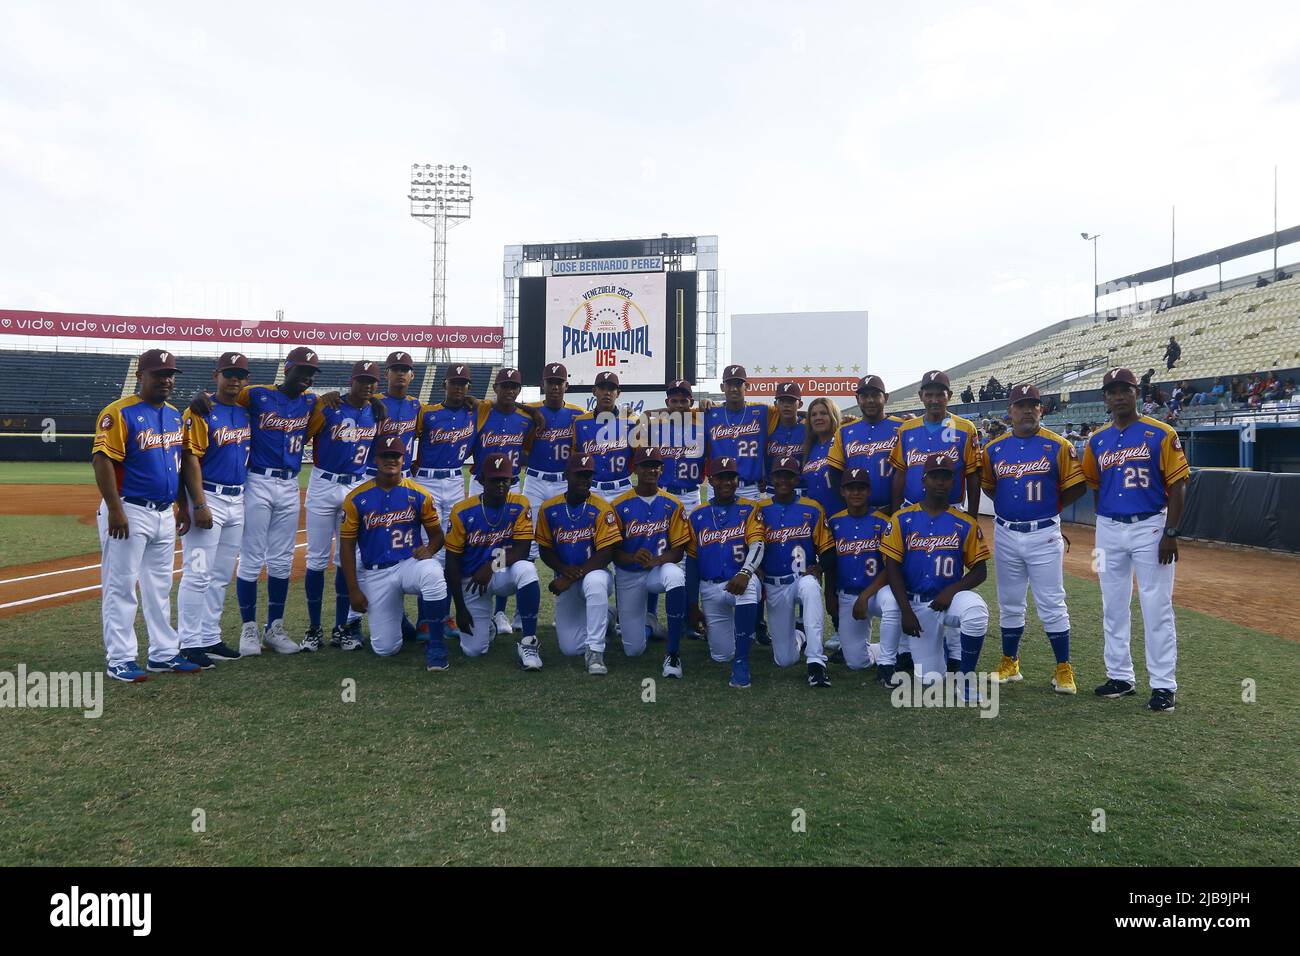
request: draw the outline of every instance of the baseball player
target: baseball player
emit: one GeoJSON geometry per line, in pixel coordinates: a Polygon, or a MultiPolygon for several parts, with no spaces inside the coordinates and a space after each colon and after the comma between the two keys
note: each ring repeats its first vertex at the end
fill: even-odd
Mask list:
{"type": "MultiPolygon", "coordinates": [[[[802,406],[802,395],[800,386],[794,382],[782,382],[777,385],[773,406],[776,412],[776,416],[769,416],[765,453],[765,461],[769,463],[785,458],[794,458],[802,461],[807,429],[805,421],[799,410],[802,406]]],[[[768,495],[775,493],[769,473],[764,489],[768,495]]],[[[798,491],[802,492],[802,474],[798,491]]]]}
{"type": "Polygon", "coordinates": [[[1083,450],[1082,473],[1094,492],[1097,513],[1096,540],[1104,619],[1104,654],[1108,680],[1095,690],[1098,696],[1114,699],[1135,694],[1135,674],[1130,651],[1132,580],[1136,574],[1145,638],[1148,679],[1153,692],[1147,707],[1160,713],[1175,710],[1176,627],[1172,599],[1179,523],[1183,515],[1189,467],[1174,429],[1137,411],[1138,383],[1130,369],[1113,368],[1103,376],[1103,392],[1112,421],[1092,434],[1083,450]]]}
{"type": "Polygon", "coordinates": [[[801,490],[804,495],[821,505],[826,516],[833,515],[844,509],[845,504],[838,487],[841,469],[834,473],[835,484],[832,484],[831,452],[840,430],[840,410],[828,397],[820,396],[810,402],[806,417],[807,425],[804,445],[796,454],[802,462],[801,490]]]}
{"type": "Polygon", "coordinates": [[[186,534],[190,518],[181,495],[181,452],[183,437],[181,413],[168,403],[177,370],[173,353],[152,348],[138,357],[137,394],[111,403],[99,413],[92,455],[93,472],[103,501],[96,514],[101,546],[101,613],[108,677],[125,682],[147,681],[149,675],[136,664],[138,649],[134,628],[137,582],[149,637],[147,672],[199,673],[200,667],[180,655],[179,637],[170,624],[170,594],[176,534],[186,534]]]}
{"type": "MultiPolygon", "coordinates": [[[[871,618],[882,618],[881,631],[885,630],[884,616],[886,609],[879,595],[889,585],[880,548],[890,519],[886,512],[870,510],[871,474],[865,467],[851,466],[843,473],[840,489],[846,500],[846,508],[828,519],[827,526],[834,543],[834,552],[823,559],[827,610],[839,633],[844,662],[850,669],[859,670],[873,666],[879,658],[880,644],[870,643],[871,618]]],[[[897,603],[889,603],[890,625],[897,630],[899,624],[897,603]]]]}
{"type": "Polygon", "coordinates": [[[700,487],[704,477],[705,451],[703,415],[692,411],[693,393],[691,384],[681,379],[669,384],[666,395],[667,415],[647,414],[647,423],[651,431],[650,444],[655,446],[665,460],[660,487],[677,498],[688,513],[700,504],[700,487]]]}
{"type": "Polygon", "coordinates": [[[598,372],[593,384],[594,410],[574,418],[574,443],[571,453],[589,454],[597,464],[592,489],[610,501],[631,489],[631,449],[629,441],[639,421],[618,409],[617,400],[620,393],[620,381],[616,373],[609,371],[598,372]]]}
{"type": "Polygon", "coordinates": [[[734,458],[725,457],[709,462],[710,499],[687,516],[693,534],[687,544],[687,585],[692,617],[698,623],[706,623],[710,657],[716,662],[733,661],[730,686],[741,689],[751,686],[749,659],[760,595],[755,576],[761,565],[764,549],[763,525],[757,501],[736,498],[740,465],[734,458]]]}
{"type": "MultiPolygon", "coordinates": [[[[944,677],[946,649],[949,671],[974,677],[988,622],[988,607],[974,589],[985,581],[988,552],[976,519],[951,505],[951,491],[957,477],[951,457],[938,453],[929,455],[922,466],[924,495],[922,501],[895,511],[881,542],[890,588],[879,592],[882,620],[878,677],[883,686],[892,686],[900,633],[912,636],[917,672],[926,685],[944,677]],[[945,640],[945,631],[951,628],[958,632],[955,643],[945,640]]],[[[967,702],[980,699],[972,678],[963,681],[967,702]]]]}
{"type": "Polygon", "coordinates": [[[884,411],[889,395],[881,378],[873,374],[860,378],[856,392],[856,401],[862,417],[839,427],[828,458],[830,483],[835,486],[846,469],[854,467],[863,468],[871,475],[872,490],[869,505],[872,510],[882,510],[888,513],[893,510],[893,483],[894,469],[890,461],[902,420],[895,416],[886,415],[884,411]]]}
{"type": "Polygon", "coordinates": [[[480,656],[488,650],[495,634],[491,596],[516,594],[523,636],[516,649],[522,667],[530,672],[542,669],[542,661],[535,629],[541,593],[535,566],[528,558],[533,538],[532,514],[527,499],[510,491],[515,473],[512,459],[505,453],[483,455],[476,463],[483,483],[483,494],[471,496],[453,508],[446,534],[446,578],[455,606],[462,651],[468,656],[480,656]]]}
{"type": "Polygon", "coordinates": [[[401,437],[395,434],[377,437],[373,446],[377,475],[350,490],[344,500],[339,555],[352,608],[360,614],[369,613],[371,647],[380,656],[393,656],[401,649],[404,594],[418,594],[418,629],[424,638],[427,671],[445,671],[449,664],[442,628],[449,603],[442,568],[431,556],[443,546],[443,535],[433,498],[411,479],[402,477],[407,451],[401,437]]]}
{"type": "Polygon", "coordinates": [[[979,515],[980,487],[980,452],[977,427],[971,422],[946,410],[952,392],[948,376],[943,371],[931,370],[923,375],[918,393],[926,409],[924,416],[897,425],[897,441],[890,453],[889,464],[893,467],[892,506],[896,510],[906,504],[917,503],[925,496],[922,467],[929,456],[937,453],[946,454],[955,466],[950,503],[959,506],[965,499],[967,513],[979,515]]]}
{"type": "Polygon", "coordinates": [[[830,687],[823,645],[823,603],[818,556],[835,548],[819,504],[797,494],[797,484],[803,471],[797,458],[785,457],[773,463],[771,475],[775,495],[759,504],[765,542],[761,567],[774,661],[779,668],[797,663],[802,650],[806,656],[809,687],[830,687]],[[797,599],[806,610],[802,643],[796,630],[794,604],[797,599]]]}
{"type": "Polygon", "coordinates": [[[251,442],[250,413],[236,402],[248,376],[248,360],[242,353],[226,352],[218,359],[213,376],[215,387],[210,414],[202,417],[187,409],[183,416],[183,477],[193,513],[190,531],[182,537],[183,571],[177,595],[179,641],[182,655],[203,669],[210,669],[217,660],[239,660],[239,653],[221,642],[220,623],[227,589],[235,571],[244,525],[243,497],[251,442]]]}
{"type": "MultiPolygon", "coordinates": [[[[560,363],[549,363],[543,370],[544,400],[527,405],[542,417],[542,422],[535,433],[528,455],[523,492],[540,520],[540,509],[543,503],[567,493],[572,483],[572,477],[566,482],[567,465],[574,440],[574,420],[585,413],[583,409],[565,401],[568,377],[567,367],[560,363]]],[[[535,541],[531,557],[537,558],[539,544],[535,541]]]]}
{"type": "MultiPolygon", "coordinates": [[[[465,478],[462,470],[472,451],[477,423],[477,404],[468,397],[468,390],[471,380],[469,367],[461,363],[448,366],[445,376],[445,396],[443,402],[423,405],[418,421],[418,456],[415,463],[414,478],[433,497],[440,519],[445,526],[453,507],[465,498],[465,478]]],[[[444,565],[446,553],[444,548],[434,556],[444,565]]]]}
{"type": "Polygon", "coordinates": [[[664,677],[682,678],[680,646],[686,616],[686,583],[684,570],[678,565],[691,534],[681,502],[657,486],[664,462],[657,449],[637,447],[632,454],[637,480],[636,488],[619,495],[611,504],[619,521],[622,540],[614,552],[615,574],[621,638],[627,656],[638,656],[645,651],[649,635],[645,620],[648,593],[664,593],[668,626],[668,645],[662,672],[664,677]]]}
{"type": "Polygon", "coordinates": [[[1018,652],[1025,625],[1027,589],[1032,589],[1037,611],[1057,661],[1052,684],[1057,693],[1074,695],[1077,691],[1070,655],[1070,628],[1063,577],[1064,544],[1059,519],[1062,509],[1083,495],[1086,487],[1073,444],[1041,425],[1042,409],[1039,389],[1028,383],[1013,386],[1008,397],[1012,429],[993,439],[982,451],[982,485],[992,497],[994,510],[994,557],[1003,651],[996,679],[1003,684],[1022,680],[1018,652]]]}
{"type": "MultiPolygon", "coordinates": [[[[377,364],[360,360],[353,365],[350,390],[342,403],[332,408],[318,402],[309,419],[307,434],[313,445],[313,467],[305,497],[307,541],[305,589],[310,625],[300,646],[303,651],[315,652],[321,648],[323,637],[321,619],[326,570],[342,525],[345,499],[352,488],[365,481],[378,423],[371,399],[380,377],[377,364]]],[[[349,651],[362,647],[361,618],[350,606],[348,590],[340,559],[335,578],[335,620],[330,645],[349,651]]]]}
{"type": "MultiPolygon", "coordinates": [[[[377,435],[396,435],[401,441],[404,448],[403,477],[409,476],[413,461],[413,452],[421,406],[419,399],[408,395],[408,389],[414,378],[414,362],[409,353],[404,351],[393,351],[387,358],[385,364],[386,392],[379,398],[384,407],[384,414],[377,424],[377,435]]],[[[372,456],[367,462],[367,474],[373,477],[377,472],[372,443],[372,456]]]]}
{"type": "Polygon", "coordinates": [[[721,406],[710,406],[705,409],[706,453],[707,458],[727,457],[734,458],[740,467],[737,497],[758,500],[767,478],[765,460],[766,440],[778,419],[778,408],[746,401],[747,373],[742,365],[729,365],[723,371],[722,382],[726,401],[721,406]]]}
{"type": "Polygon", "coordinates": [[[584,652],[587,673],[601,676],[607,673],[604,657],[608,619],[609,573],[606,569],[621,538],[617,517],[607,501],[589,492],[595,465],[590,456],[578,455],[566,460],[567,491],[542,503],[537,512],[536,540],[543,560],[556,574],[548,589],[555,595],[555,629],[561,653],[570,657],[584,652]]]}

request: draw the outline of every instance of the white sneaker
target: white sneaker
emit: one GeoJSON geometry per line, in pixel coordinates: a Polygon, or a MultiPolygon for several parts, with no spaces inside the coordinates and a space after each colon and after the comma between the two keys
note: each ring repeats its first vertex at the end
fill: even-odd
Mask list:
{"type": "Polygon", "coordinates": [[[293,654],[301,651],[301,646],[290,638],[285,630],[281,619],[277,619],[268,626],[264,638],[266,644],[278,653],[285,654],[293,654]]]}
{"type": "Polygon", "coordinates": [[[591,675],[605,675],[609,672],[603,661],[603,652],[588,650],[585,653],[585,660],[587,673],[591,675]]]}
{"type": "Polygon", "coordinates": [[[521,664],[524,670],[537,671],[542,669],[543,663],[539,651],[539,641],[534,637],[526,637],[517,644],[517,653],[521,664]]]}
{"type": "Polygon", "coordinates": [[[239,650],[241,657],[261,655],[262,650],[259,625],[255,622],[247,622],[242,625],[239,643],[239,650]]]}
{"type": "Polygon", "coordinates": [[[513,633],[513,628],[511,622],[504,612],[499,611],[494,613],[493,618],[493,623],[496,629],[496,634],[509,634],[513,633]]]}
{"type": "Polygon", "coordinates": [[[674,678],[681,679],[683,676],[683,670],[679,655],[669,654],[664,657],[662,672],[662,676],[666,678],[674,678]]]}

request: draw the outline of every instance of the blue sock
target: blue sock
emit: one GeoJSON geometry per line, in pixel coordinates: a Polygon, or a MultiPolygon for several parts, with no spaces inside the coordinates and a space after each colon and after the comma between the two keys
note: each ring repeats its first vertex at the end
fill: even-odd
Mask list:
{"type": "Polygon", "coordinates": [[[960,635],[961,647],[961,673],[975,673],[984,642],[984,635],[974,636],[963,633],[960,635]]]}
{"type": "Polygon", "coordinates": [[[1012,658],[1018,657],[1019,646],[1024,632],[1024,626],[1017,628],[1012,628],[1004,627],[1001,629],[1002,639],[1002,652],[1004,656],[1012,658]]]}
{"type": "Polygon", "coordinates": [[[242,623],[256,622],[256,617],[258,585],[256,580],[249,581],[236,577],[236,592],[242,623]]]}
{"type": "Polygon", "coordinates": [[[536,633],[537,618],[540,604],[540,584],[535,581],[516,591],[516,604],[522,625],[523,635],[527,637],[533,637],[536,633]]]}
{"type": "Polygon", "coordinates": [[[756,604],[736,605],[734,613],[735,627],[735,659],[748,663],[750,650],[760,606],[756,604]]]}
{"type": "Polygon", "coordinates": [[[506,611],[508,598],[504,596],[497,596],[495,599],[494,613],[503,613],[506,611]]]}
{"type": "Polygon", "coordinates": [[[335,616],[335,623],[336,627],[342,627],[346,624],[350,608],[349,594],[344,574],[340,568],[336,571],[335,584],[336,599],[335,616]]]}
{"type": "Polygon", "coordinates": [[[429,637],[444,638],[444,623],[447,616],[450,602],[450,596],[437,600],[428,600],[420,596],[418,600],[418,619],[417,630],[429,637]]]}
{"type": "Polygon", "coordinates": [[[657,616],[659,601],[659,593],[655,592],[647,592],[647,613],[652,616],[657,616]]]}
{"type": "Polygon", "coordinates": [[[272,621],[283,618],[289,587],[289,577],[280,578],[268,576],[268,624],[272,621]]]}
{"type": "Polygon", "coordinates": [[[1070,662],[1070,630],[1056,633],[1050,633],[1047,635],[1058,664],[1070,662]]]}
{"type": "Polygon", "coordinates": [[[665,600],[667,620],[668,640],[668,653],[675,655],[679,653],[681,641],[684,629],[686,610],[686,587],[675,587],[666,592],[665,600]]]}
{"type": "Polygon", "coordinates": [[[305,576],[305,588],[310,627],[314,629],[320,626],[325,580],[325,569],[317,570],[307,569],[305,576]]]}

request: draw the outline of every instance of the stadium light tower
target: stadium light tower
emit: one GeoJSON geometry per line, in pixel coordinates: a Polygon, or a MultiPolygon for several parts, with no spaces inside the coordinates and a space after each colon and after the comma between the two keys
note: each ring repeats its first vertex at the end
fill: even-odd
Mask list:
{"type": "Polygon", "coordinates": [[[1081,237],[1086,241],[1092,241],[1094,249],[1094,323],[1098,320],[1097,267],[1097,240],[1100,234],[1096,234],[1090,235],[1086,232],[1081,232],[1081,237]]]}
{"type": "MultiPolygon", "coordinates": [[[[408,198],[410,202],[410,215],[433,229],[434,239],[432,325],[446,325],[445,283],[446,277],[446,236],[448,229],[470,218],[472,197],[470,167],[444,164],[412,164],[408,198]]],[[[426,361],[449,361],[446,348],[437,350],[429,349],[426,361]]]]}

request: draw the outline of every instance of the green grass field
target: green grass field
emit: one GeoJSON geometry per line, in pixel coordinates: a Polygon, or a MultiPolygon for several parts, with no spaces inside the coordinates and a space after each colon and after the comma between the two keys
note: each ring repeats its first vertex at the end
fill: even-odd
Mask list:
{"type": "Polygon", "coordinates": [[[50,516],[0,515],[0,568],[95,552],[99,550],[98,532],[94,524],[82,524],[76,516],[50,516]]]}
{"type": "MultiPolygon", "coordinates": [[[[661,643],[637,660],[610,648],[608,678],[588,677],[579,660],[559,658],[550,625],[541,627],[546,666],[538,675],[518,671],[508,637],[475,662],[454,654],[451,671],[428,675],[413,645],[392,660],[334,650],[231,662],[194,677],[167,675],[134,687],[106,681],[104,714],[93,720],[65,710],[0,710],[0,742],[7,769],[0,781],[0,864],[582,864],[1294,864],[1300,800],[1295,738],[1300,645],[1180,611],[1180,690],[1176,714],[1151,715],[1141,697],[1102,702],[1089,692],[1102,678],[1096,585],[1070,578],[1081,695],[1063,699],[1049,690],[1051,650],[1032,628],[1021,655],[1027,681],[1003,690],[998,717],[984,720],[973,710],[897,710],[867,676],[832,667],[833,688],[816,693],[805,686],[802,667],[777,672],[765,647],[756,650],[753,689],[729,690],[726,666],[709,664],[702,643],[687,642],[683,683],[659,678],[661,643]],[[1241,681],[1256,680],[1258,703],[1243,703],[1241,681]],[[356,680],[356,703],[341,700],[346,679],[356,680]],[[792,832],[795,810],[806,812],[807,832],[792,832]],[[196,808],[206,812],[206,833],[191,829],[196,808]],[[655,679],[655,702],[643,702],[644,679],[655,679]],[[1097,808],[1106,812],[1106,832],[1091,829],[1097,808]],[[496,809],[505,811],[505,833],[491,829],[496,809]]],[[[97,601],[8,619],[0,669],[88,670],[102,667],[97,601]]],[[[300,585],[294,586],[287,620],[297,632],[304,614],[300,585]]],[[[994,667],[1000,649],[991,638],[983,662],[994,667]]],[[[230,634],[238,627],[232,603],[224,621],[230,634]]]]}

